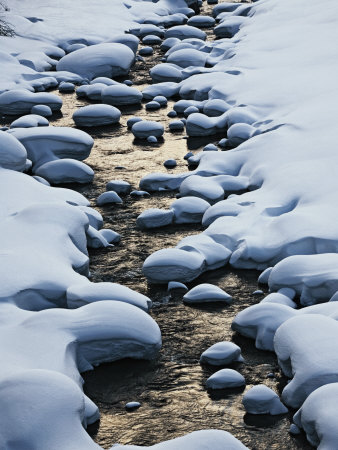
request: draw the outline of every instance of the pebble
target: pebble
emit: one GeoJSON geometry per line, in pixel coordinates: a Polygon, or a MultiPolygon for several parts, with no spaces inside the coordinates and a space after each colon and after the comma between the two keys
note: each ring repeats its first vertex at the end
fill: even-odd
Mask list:
{"type": "Polygon", "coordinates": [[[130,193],[131,189],[131,185],[127,181],[121,180],[110,180],[106,185],[106,190],[109,191],[115,191],[117,194],[122,195],[126,195],[130,193]]]}
{"type": "Polygon", "coordinates": [[[133,197],[148,197],[150,196],[149,192],[145,191],[134,190],[129,194],[133,197]]]}
{"type": "Polygon", "coordinates": [[[142,55],[136,58],[140,61],[144,61],[144,58],[141,56],[151,56],[153,53],[153,48],[149,46],[145,47],[144,47],[139,50],[139,55],[142,55]]]}
{"type": "Polygon", "coordinates": [[[184,116],[187,117],[192,114],[194,113],[198,113],[199,111],[199,109],[195,106],[190,106],[184,110],[184,116]]]}
{"type": "Polygon", "coordinates": [[[159,95],[153,98],[153,102],[154,101],[158,102],[161,106],[161,107],[163,106],[167,106],[167,98],[163,96],[159,95]]]}
{"type": "Polygon", "coordinates": [[[157,143],[158,141],[158,139],[154,136],[148,136],[147,138],[147,142],[150,143],[157,143]]]}
{"type": "Polygon", "coordinates": [[[129,410],[130,411],[138,409],[141,405],[141,403],[134,401],[132,402],[128,402],[125,406],[126,410],[129,410]]]}
{"type": "Polygon", "coordinates": [[[167,168],[174,168],[178,165],[177,164],[176,160],[172,159],[169,159],[165,161],[163,165],[167,168]]]}
{"type": "Polygon", "coordinates": [[[133,84],[134,83],[130,80],[124,80],[123,83],[128,86],[132,86],[133,84]]]}
{"type": "Polygon", "coordinates": [[[96,203],[99,206],[107,204],[122,204],[123,202],[122,200],[116,192],[112,191],[108,191],[108,192],[103,193],[97,198],[96,203]]]}
{"type": "Polygon", "coordinates": [[[161,108],[160,102],[159,104],[158,102],[153,100],[153,101],[148,102],[145,106],[146,108],[146,110],[157,110],[161,108]]]}
{"type": "Polygon", "coordinates": [[[31,110],[31,114],[36,114],[45,117],[49,117],[53,115],[51,108],[47,105],[34,105],[31,110]]]}
{"type": "Polygon", "coordinates": [[[222,341],[224,342],[219,342],[213,345],[203,352],[200,358],[200,363],[206,363],[212,365],[220,366],[224,365],[228,365],[234,362],[242,362],[241,351],[240,347],[233,343],[228,341],[222,341]]]}
{"type": "Polygon", "coordinates": [[[218,149],[216,145],[209,143],[211,144],[207,144],[203,149],[203,151],[218,151],[218,149]]]}
{"type": "Polygon", "coordinates": [[[174,121],[170,121],[169,124],[169,129],[172,131],[180,131],[184,130],[184,124],[182,120],[176,120],[174,121]]]}
{"type": "Polygon", "coordinates": [[[169,118],[173,118],[177,117],[177,112],[173,110],[169,112],[168,113],[167,115],[169,118]]]}
{"type": "Polygon", "coordinates": [[[185,160],[187,160],[191,157],[195,155],[191,152],[188,152],[184,157],[185,160]]]}
{"type": "Polygon", "coordinates": [[[240,373],[235,370],[231,369],[221,369],[209,377],[206,382],[206,387],[209,389],[226,389],[237,388],[245,385],[246,383],[244,377],[240,373]]]}
{"type": "Polygon", "coordinates": [[[141,117],[134,116],[136,117],[131,117],[131,118],[127,120],[127,125],[128,129],[131,129],[134,124],[143,120],[141,117]]]}
{"type": "Polygon", "coordinates": [[[184,290],[186,293],[188,290],[188,289],[186,285],[182,283],[174,281],[170,281],[168,284],[168,289],[167,289],[169,292],[176,289],[184,290]]]}

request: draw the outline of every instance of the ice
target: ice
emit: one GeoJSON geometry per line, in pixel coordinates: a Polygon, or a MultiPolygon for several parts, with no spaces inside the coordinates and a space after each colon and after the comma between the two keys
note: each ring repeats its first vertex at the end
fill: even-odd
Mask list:
{"type": "Polygon", "coordinates": [[[245,380],[243,376],[238,372],[232,369],[221,369],[209,377],[206,382],[206,387],[209,389],[231,389],[241,387],[246,385],[245,380]]]}
{"type": "Polygon", "coordinates": [[[118,194],[121,195],[125,195],[129,194],[131,190],[131,186],[129,182],[122,180],[110,180],[106,185],[106,190],[109,191],[114,191],[118,194]]]}
{"type": "Polygon", "coordinates": [[[144,450],[148,449],[153,450],[225,450],[223,449],[232,450],[243,450],[248,449],[243,444],[228,432],[219,430],[199,430],[184,436],[147,447],[128,445],[116,445],[113,450],[121,450],[144,450]]]}
{"type": "Polygon", "coordinates": [[[243,360],[240,347],[233,343],[228,341],[222,341],[224,342],[219,342],[213,345],[203,352],[200,358],[200,363],[204,364],[208,364],[216,366],[230,365],[234,362],[242,362],[243,360]]]}
{"type": "Polygon", "coordinates": [[[145,121],[140,121],[136,123],[132,126],[131,130],[133,134],[136,138],[145,139],[150,136],[161,137],[163,137],[162,136],[164,132],[164,128],[162,124],[158,122],[152,121],[147,121],[143,120],[145,121]]]}
{"type": "Polygon", "coordinates": [[[49,121],[44,117],[39,115],[33,114],[28,114],[17,119],[11,123],[10,128],[27,128],[41,126],[49,126],[49,121]]]}
{"type": "Polygon", "coordinates": [[[80,127],[91,127],[96,126],[109,125],[119,123],[120,118],[121,114],[120,110],[113,106],[104,104],[99,105],[88,105],[81,108],[75,111],[73,115],[73,119],[76,125],[80,127]]]}
{"type": "Polygon", "coordinates": [[[101,95],[102,103],[105,103],[116,106],[123,105],[128,105],[137,104],[141,103],[142,99],[142,93],[135,88],[131,87],[122,84],[120,85],[108,86],[103,89],[101,95]]]}
{"type": "Polygon", "coordinates": [[[99,196],[96,201],[97,206],[101,206],[109,204],[122,204],[123,202],[122,200],[116,192],[112,191],[108,191],[101,194],[99,196]]]}
{"type": "Polygon", "coordinates": [[[132,50],[125,45],[117,43],[104,43],[87,47],[73,52],[61,58],[57,65],[57,70],[73,72],[90,80],[101,76],[111,78],[119,76],[127,75],[134,61],[134,54],[132,50]]]}
{"type": "Polygon", "coordinates": [[[174,210],[174,222],[178,224],[185,223],[201,223],[203,215],[210,206],[208,202],[200,198],[186,196],[188,197],[181,198],[175,201],[170,205],[170,209],[174,210]]]}
{"type": "Polygon", "coordinates": [[[62,106],[62,99],[54,94],[48,93],[33,93],[27,90],[14,90],[13,90],[0,94],[0,113],[8,115],[38,114],[43,115],[37,110],[32,110],[32,106],[43,104],[50,107],[52,111],[59,111],[62,106]]]}
{"type": "Polygon", "coordinates": [[[338,382],[338,362],[336,348],[336,342],[338,334],[338,322],[332,318],[317,314],[305,314],[294,317],[288,320],[277,329],[274,340],[274,346],[278,359],[279,364],[287,377],[292,379],[283,390],[282,397],[284,402],[288,405],[294,408],[300,407],[307,397],[316,389],[325,384],[338,382]]]}
{"type": "Polygon", "coordinates": [[[269,388],[265,385],[256,385],[247,391],[243,397],[242,402],[247,413],[252,414],[266,414],[275,415],[284,414],[288,412],[288,410],[281,402],[277,394],[273,390],[269,388]]]}
{"type": "Polygon", "coordinates": [[[103,300],[109,300],[128,303],[138,307],[145,311],[148,311],[152,304],[151,300],[147,297],[125,286],[114,283],[105,282],[97,283],[92,283],[89,282],[70,286],[67,290],[66,297],[67,295],[67,307],[73,309],[91,303],[97,302],[103,300]]]}
{"type": "Polygon", "coordinates": [[[89,155],[94,142],[92,138],[85,132],[67,127],[36,127],[32,128],[16,128],[10,130],[11,135],[20,141],[26,149],[28,158],[33,162],[33,172],[42,165],[51,161],[55,161],[59,159],[70,158],[80,160],[86,159],[89,155]]]}
{"type": "Polygon", "coordinates": [[[206,33],[203,31],[195,27],[187,25],[179,25],[181,26],[176,26],[172,27],[165,32],[165,39],[172,38],[177,38],[181,40],[189,38],[195,38],[203,40],[207,39],[206,38],[206,33]]]}
{"type": "Polygon", "coordinates": [[[157,228],[169,225],[173,222],[174,212],[171,210],[163,210],[155,208],[151,208],[142,212],[137,218],[136,221],[137,226],[141,229],[148,229],[157,228]]]}
{"type": "Polygon", "coordinates": [[[310,444],[321,450],[329,450],[335,448],[338,440],[337,415],[336,413],[338,397],[338,383],[332,383],[320,387],[310,394],[301,407],[294,416],[293,419],[296,425],[291,425],[303,429],[310,444]]]}
{"type": "Polygon", "coordinates": [[[227,293],[220,288],[214,285],[206,283],[198,285],[191,289],[188,293],[184,295],[183,300],[186,303],[201,303],[220,302],[228,304],[232,303],[232,297],[227,293]]]}
{"type": "Polygon", "coordinates": [[[16,138],[9,134],[3,131],[0,131],[0,167],[13,170],[20,171],[24,170],[27,158],[27,153],[25,148],[16,138]]]}

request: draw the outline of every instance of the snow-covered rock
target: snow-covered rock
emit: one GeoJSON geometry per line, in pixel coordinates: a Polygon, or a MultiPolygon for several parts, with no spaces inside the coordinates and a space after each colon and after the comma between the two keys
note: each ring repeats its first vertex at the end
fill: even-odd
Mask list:
{"type": "Polygon", "coordinates": [[[135,88],[131,87],[122,84],[120,85],[108,86],[103,89],[101,95],[102,102],[107,104],[116,106],[123,105],[128,105],[137,104],[141,103],[142,99],[142,93],[135,88]]]}
{"type": "Polygon", "coordinates": [[[15,120],[11,123],[10,128],[27,128],[41,126],[49,126],[49,121],[44,117],[39,115],[33,114],[29,114],[24,116],[23,116],[18,119],[15,120]]]}
{"type": "Polygon", "coordinates": [[[243,376],[238,372],[232,369],[221,369],[209,377],[206,382],[206,387],[209,389],[231,389],[241,387],[246,385],[245,380],[243,376]]]}
{"type": "Polygon", "coordinates": [[[20,171],[24,170],[27,158],[27,153],[25,147],[14,137],[8,133],[0,130],[0,167],[13,170],[20,171]]]}
{"type": "Polygon", "coordinates": [[[179,25],[181,26],[176,26],[172,27],[165,32],[165,39],[172,38],[177,38],[181,40],[189,38],[195,38],[203,40],[207,39],[206,38],[206,33],[199,29],[195,27],[187,25],[179,25]]]}
{"type": "Polygon", "coordinates": [[[75,85],[73,83],[62,81],[59,85],[59,92],[62,93],[73,93],[75,90],[75,85]]]}
{"type": "Polygon", "coordinates": [[[162,136],[164,132],[164,128],[162,124],[158,122],[151,121],[147,121],[143,120],[145,121],[140,121],[136,123],[132,126],[131,130],[133,134],[136,138],[145,139],[149,137],[149,136],[162,137],[162,136]]]}
{"type": "Polygon", "coordinates": [[[173,221],[174,214],[172,210],[163,210],[155,208],[151,208],[142,212],[137,218],[136,222],[137,226],[141,229],[148,229],[157,228],[165,226],[170,225],[173,221]]]}
{"type": "Polygon", "coordinates": [[[183,124],[182,120],[174,120],[169,122],[169,127],[170,131],[180,131],[184,130],[184,122],[183,124]]]}
{"type": "Polygon", "coordinates": [[[247,391],[243,397],[242,402],[245,409],[247,413],[252,414],[265,414],[276,415],[288,413],[288,409],[283,405],[278,396],[273,390],[269,388],[265,385],[256,385],[247,391]]]}
{"type": "Polygon", "coordinates": [[[169,64],[173,64],[178,66],[182,68],[186,68],[192,66],[204,67],[207,58],[207,54],[198,50],[192,49],[183,49],[174,51],[168,56],[167,61],[169,64]]]}
{"type": "Polygon", "coordinates": [[[142,43],[146,45],[156,45],[160,44],[162,40],[161,39],[159,36],[153,35],[147,35],[142,39],[142,43]]]}
{"type": "Polygon", "coordinates": [[[36,105],[43,104],[50,107],[52,111],[59,111],[62,106],[62,99],[54,94],[41,92],[37,93],[33,93],[27,90],[12,90],[0,94],[0,114],[12,115],[35,114],[42,115],[41,111],[33,110],[31,109],[36,105]]]}
{"type": "Polygon", "coordinates": [[[134,54],[132,50],[125,45],[117,43],[104,43],[102,44],[93,45],[73,52],[61,58],[57,65],[57,70],[67,71],[75,73],[90,80],[96,77],[102,76],[112,78],[119,76],[127,75],[134,61],[134,54]]]}
{"type": "Polygon", "coordinates": [[[170,63],[164,63],[156,65],[151,69],[149,73],[154,83],[171,82],[179,83],[183,79],[182,70],[175,61],[170,63]]]}
{"type": "Polygon", "coordinates": [[[151,46],[147,46],[142,48],[139,50],[139,55],[144,56],[150,56],[152,55],[154,51],[152,47],[151,46]]]}
{"type": "MultiPolygon", "coordinates": [[[[176,160],[172,159],[170,159],[166,160],[163,164],[165,168],[166,167],[168,169],[172,169],[176,167],[177,165],[177,164],[176,160]]],[[[170,209],[172,209],[171,207],[170,209]]]]}
{"type": "Polygon", "coordinates": [[[220,288],[214,285],[205,283],[193,287],[189,292],[184,295],[183,300],[186,303],[201,303],[220,302],[228,304],[232,303],[232,297],[220,288]]]}
{"type": "Polygon", "coordinates": [[[74,159],[64,158],[50,161],[40,165],[37,169],[33,170],[35,174],[47,180],[50,184],[73,183],[77,183],[84,184],[92,182],[94,175],[94,171],[87,165],[80,161],[74,159]]]}
{"type": "Polygon", "coordinates": [[[51,117],[53,113],[53,112],[50,106],[42,104],[39,104],[32,106],[30,113],[32,114],[39,115],[43,117],[51,117]]]}
{"type": "Polygon", "coordinates": [[[170,205],[170,209],[174,210],[174,222],[178,224],[185,223],[201,223],[203,216],[205,212],[210,206],[208,202],[200,198],[196,197],[191,197],[187,196],[179,199],[175,201],[170,205]]]}
{"type": "Polygon", "coordinates": [[[99,196],[96,201],[96,203],[99,207],[100,206],[108,204],[122,204],[123,202],[121,198],[119,196],[115,191],[108,191],[99,195],[99,196]]]}
{"type": "Polygon", "coordinates": [[[125,195],[129,194],[131,190],[131,186],[129,182],[122,180],[110,180],[106,185],[106,190],[109,191],[114,191],[118,194],[121,195],[125,195]]]}
{"type": "Polygon", "coordinates": [[[120,119],[121,115],[120,110],[113,106],[104,104],[97,105],[88,105],[81,108],[75,111],[73,115],[73,119],[76,125],[82,127],[89,127],[107,125],[118,123],[120,119]]]}
{"type": "Polygon", "coordinates": [[[224,342],[219,342],[213,345],[203,352],[200,358],[200,363],[213,365],[216,366],[229,365],[235,362],[242,362],[241,349],[236,344],[226,341],[222,341],[224,342]]]}

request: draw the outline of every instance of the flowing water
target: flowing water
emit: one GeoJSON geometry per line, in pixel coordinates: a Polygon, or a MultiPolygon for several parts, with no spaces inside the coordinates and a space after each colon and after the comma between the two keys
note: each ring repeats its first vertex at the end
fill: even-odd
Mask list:
{"type": "MultiPolygon", "coordinates": [[[[136,217],[147,208],[167,208],[175,199],[175,193],[164,192],[144,199],[125,197],[123,205],[107,206],[98,209],[103,216],[105,225],[122,234],[121,244],[111,248],[90,251],[92,282],[106,281],[119,282],[147,295],[155,302],[151,314],[162,330],[163,347],[157,360],[151,362],[127,360],[102,365],[84,375],[86,392],[100,408],[101,421],[89,430],[96,442],[106,449],[117,442],[124,444],[150,445],[197,430],[209,428],[221,429],[231,432],[252,450],[311,448],[302,434],[297,439],[288,434],[292,414],[274,417],[246,415],[241,402],[243,390],[222,391],[216,395],[206,391],[205,381],[215,370],[199,365],[200,354],[211,345],[221,340],[231,340],[241,347],[245,362],[233,365],[246,379],[246,389],[261,382],[280,393],[286,381],[281,375],[274,353],[257,351],[252,341],[231,332],[231,323],[237,312],[259,301],[262,297],[251,294],[257,289],[257,272],[233,270],[226,268],[206,273],[189,285],[191,287],[202,282],[214,283],[233,295],[234,301],[231,306],[185,306],[181,295],[177,294],[170,298],[164,286],[148,285],[142,274],[142,264],[146,257],[158,249],[174,246],[183,237],[202,231],[201,225],[170,226],[153,231],[139,231],[136,226],[136,217]],[[125,410],[125,403],[138,400],[143,405],[132,413],[125,410]]],[[[96,141],[87,163],[95,170],[95,179],[91,185],[71,187],[81,192],[95,204],[95,200],[105,189],[105,184],[112,179],[125,179],[137,190],[140,178],[151,172],[168,172],[163,166],[165,159],[174,158],[178,161],[177,169],[168,171],[174,173],[188,170],[184,156],[186,152],[200,150],[208,143],[218,143],[219,137],[187,139],[184,132],[174,133],[168,132],[168,112],[172,109],[173,101],[168,101],[168,107],[154,112],[146,111],[144,105],[138,109],[124,108],[120,125],[86,129],[96,141]],[[126,126],[126,120],[134,115],[161,122],[166,128],[164,140],[155,145],[136,141],[126,126]]],[[[156,45],[154,55],[136,63],[129,77],[137,87],[142,88],[150,84],[149,69],[160,62],[163,55],[156,45]]],[[[71,94],[64,94],[62,115],[51,120],[52,125],[73,127],[72,114],[77,108],[89,103],[71,94]]],[[[211,14],[212,7],[205,5],[202,14],[211,14]]],[[[212,28],[207,39],[213,39],[212,28]]]]}

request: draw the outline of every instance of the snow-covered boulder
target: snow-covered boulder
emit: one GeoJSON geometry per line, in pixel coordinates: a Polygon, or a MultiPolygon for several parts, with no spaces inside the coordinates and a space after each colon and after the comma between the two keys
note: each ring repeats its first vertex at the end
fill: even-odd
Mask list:
{"type": "Polygon", "coordinates": [[[201,223],[203,216],[205,212],[210,206],[208,202],[198,197],[194,197],[186,196],[175,201],[170,205],[170,209],[174,210],[174,222],[178,224],[185,223],[201,223]]]}
{"type": "Polygon", "coordinates": [[[121,115],[120,110],[113,106],[104,104],[100,104],[96,105],[88,105],[79,109],[75,111],[73,115],[73,119],[76,125],[82,127],[89,127],[107,125],[118,123],[120,119],[121,115]]]}
{"type": "Polygon", "coordinates": [[[47,180],[52,185],[56,184],[67,183],[77,183],[84,184],[92,182],[94,176],[94,172],[89,166],[82,162],[74,159],[65,158],[63,159],[59,159],[47,162],[39,166],[34,172],[37,175],[47,180]]]}
{"type": "Polygon", "coordinates": [[[165,39],[172,38],[177,38],[181,40],[190,38],[194,38],[204,40],[206,39],[206,33],[199,29],[195,27],[187,25],[178,25],[180,26],[176,26],[172,27],[165,32],[165,39]]]}
{"type": "MultiPolygon", "coordinates": [[[[194,49],[183,49],[174,51],[169,55],[167,59],[167,63],[176,65],[182,68],[186,68],[191,66],[204,67],[206,62],[207,54],[198,50],[194,49]]],[[[182,80],[182,74],[181,77],[182,80]]]]}
{"type": "Polygon", "coordinates": [[[73,285],[68,288],[66,293],[67,299],[67,306],[72,309],[80,307],[87,304],[105,300],[119,301],[131,304],[146,311],[151,307],[152,303],[149,298],[125,286],[119,284],[106,282],[102,282],[100,283],[85,283],[77,285],[73,285]]]}
{"type": "Polygon", "coordinates": [[[90,80],[96,77],[102,76],[112,78],[119,76],[127,75],[134,61],[134,54],[132,50],[125,45],[117,43],[103,43],[101,44],[93,45],[73,52],[61,58],[57,65],[57,70],[67,71],[75,73],[90,80]]]}
{"type": "Polygon", "coordinates": [[[70,158],[78,160],[86,159],[89,155],[94,142],[92,138],[85,132],[67,127],[35,127],[33,128],[16,128],[10,130],[11,134],[22,143],[26,149],[28,157],[33,163],[33,170],[36,170],[41,165],[53,160],[65,158],[70,158]]]}
{"type": "Polygon", "coordinates": [[[187,25],[192,26],[199,28],[207,28],[211,27],[215,24],[215,20],[213,17],[200,15],[196,15],[188,19],[187,25]]]}
{"type": "Polygon", "coordinates": [[[106,185],[106,190],[109,191],[114,191],[118,194],[121,195],[125,195],[129,194],[131,190],[131,186],[129,182],[122,180],[110,180],[106,185]]]}
{"type": "Polygon", "coordinates": [[[237,16],[230,16],[232,17],[227,17],[218,25],[214,28],[214,32],[216,37],[219,38],[231,38],[238,32],[245,21],[246,19],[245,17],[237,16]]]}
{"type": "Polygon", "coordinates": [[[102,90],[101,95],[102,102],[107,104],[116,106],[123,105],[130,105],[137,104],[141,103],[142,99],[142,93],[138,89],[121,84],[122,85],[115,85],[106,87],[102,90]]]}
{"type": "Polygon", "coordinates": [[[132,126],[131,130],[133,134],[136,138],[145,139],[150,136],[161,137],[163,137],[162,136],[164,132],[164,128],[162,124],[158,122],[152,121],[147,121],[143,120],[145,121],[140,121],[136,123],[132,126]]]}
{"type": "Polygon", "coordinates": [[[155,35],[147,35],[142,39],[142,43],[146,45],[159,45],[161,42],[162,41],[160,37],[155,35]]]}
{"type": "Polygon", "coordinates": [[[39,104],[32,106],[30,113],[32,114],[35,115],[38,115],[46,118],[52,116],[53,112],[50,106],[43,104],[39,104]]]}
{"type": "Polygon", "coordinates": [[[24,170],[27,158],[27,153],[25,147],[13,136],[3,131],[0,131],[0,167],[13,170],[20,171],[24,170]]]}
{"type": "Polygon", "coordinates": [[[173,37],[172,38],[168,38],[163,41],[160,47],[160,48],[163,52],[167,52],[169,49],[175,45],[180,43],[181,41],[180,39],[173,37]]]}
{"type": "Polygon", "coordinates": [[[183,77],[181,68],[176,65],[176,63],[163,63],[154,66],[150,71],[150,75],[154,83],[169,82],[173,82],[177,83],[182,81],[183,77]]]}
{"type": "Polygon", "coordinates": [[[10,128],[27,128],[41,126],[49,126],[49,121],[44,117],[39,115],[33,114],[29,114],[21,117],[17,119],[11,123],[10,128]]]}
{"type": "Polygon", "coordinates": [[[142,91],[143,97],[143,98],[147,100],[151,100],[155,97],[159,95],[163,96],[167,98],[170,98],[178,94],[179,88],[179,84],[175,82],[161,82],[147,87],[142,91]]]}
{"type": "Polygon", "coordinates": [[[99,207],[100,206],[108,204],[122,204],[123,202],[121,198],[119,196],[115,191],[108,191],[99,195],[99,196],[96,201],[96,203],[99,207]]]}
{"type": "Polygon", "coordinates": [[[157,251],[148,257],[143,264],[143,272],[150,282],[159,283],[166,283],[170,281],[174,281],[187,282],[192,280],[202,273],[205,264],[205,260],[203,256],[196,252],[190,252],[174,248],[170,248],[157,251]]]}
{"type": "Polygon", "coordinates": [[[136,54],[138,48],[139,42],[139,40],[135,35],[131,34],[124,33],[124,34],[115,35],[114,37],[109,40],[109,42],[122,44],[128,47],[136,54]]]}
{"type": "Polygon", "coordinates": [[[189,292],[184,295],[183,300],[186,303],[201,303],[220,302],[228,304],[232,303],[232,297],[220,288],[214,285],[205,283],[193,287],[189,292]]]}
{"type": "Polygon", "coordinates": [[[222,341],[224,342],[219,342],[213,345],[203,352],[200,358],[200,363],[204,364],[208,364],[216,366],[230,365],[234,362],[242,362],[243,360],[240,347],[233,343],[226,341],[222,341]]]}
{"type": "Polygon", "coordinates": [[[269,388],[265,385],[256,385],[247,391],[243,397],[242,402],[245,409],[247,413],[259,415],[260,414],[265,414],[276,415],[288,413],[288,409],[283,405],[278,396],[273,390],[269,388]]]}
{"type": "Polygon", "coordinates": [[[185,127],[184,124],[185,123],[181,120],[174,120],[169,122],[169,130],[172,131],[183,131],[185,127]]]}
{"type": "Polygon", "coordinates": [[[141,229],[148,229],[157,228],[165,226],[170,225],[173,221],[174,214],[172,210],[163,210],[155,208],[151,208],[142,212],[137,218],[136,221],[137,226],[141,229]]]}
{"type": "Polygon", "coordinates": [[[27,90],[14,89],[0,94],[0,114],[12,115],[35,114],[44,115],[35,110],[31,111],[33,106],[43,104],[50,107],[52,111],[59,111],[62,106],[62,99],[56,95],[49,93],[40,92],[38,93],[33,93],[27,90]]]}
{"type": "Polygon", "coordinates": [[[338,383],[330,383],[319,388],[310,394],[301,407],[293,417],[294,422],[299,428],[303,429],[310,444],[321,450],[329,450],[335,448],[338,438],[338,423],[336,414],[338,398],[338,383]]]}
{"type": "Polygon", "coordinates": [[[210,99],[212,100],[207,100],[204,104],[203,108],[203,112],[206,116],[211,117],[219,117],[231,108],[231,106],[223,100],[221,99],[210,99]]]}
{"type": "Polygon", "coordinates": [[[206,382],[206,387],[209,389],[231,389],[240,387],[245,386],[245,378],[238,372],[232,369],[221,369],[209,377],[206,382]]]}
{"type": "Polygon", "coordinates": [[[59,85],[59,92],[62,93],[73,93],[75,90],[75,85],[73,83],[62,81],[59,85]]]}
{"type": "Polygon", "coordinates": [[[294,408],[299,407],[314,390],[325,384],[338,382],[338,360],[336,352],[336,343],[338,336],[338,325],[337,321],[330,317],[326,317],[318,314],[305,314],[289,319],[277,329],[274,340],[274,346],[278,361],[285,375],[291,380],[284,389],[282,395],[283,401],[288,405],[294,408]]]}
{"type": "MultiPolygon", "coordinates": [[[[77,88],[76,91],[76,96],[79,98],[86,98],[93,101],[101,101],[102,90],[108,86],[110,86],[105,83],[100,82],[102,83],[97,82],[92,84],[87,85],[83,85],[77,88]]],[[[116,85],[115,83],[112,85],[116,85]]]]}

